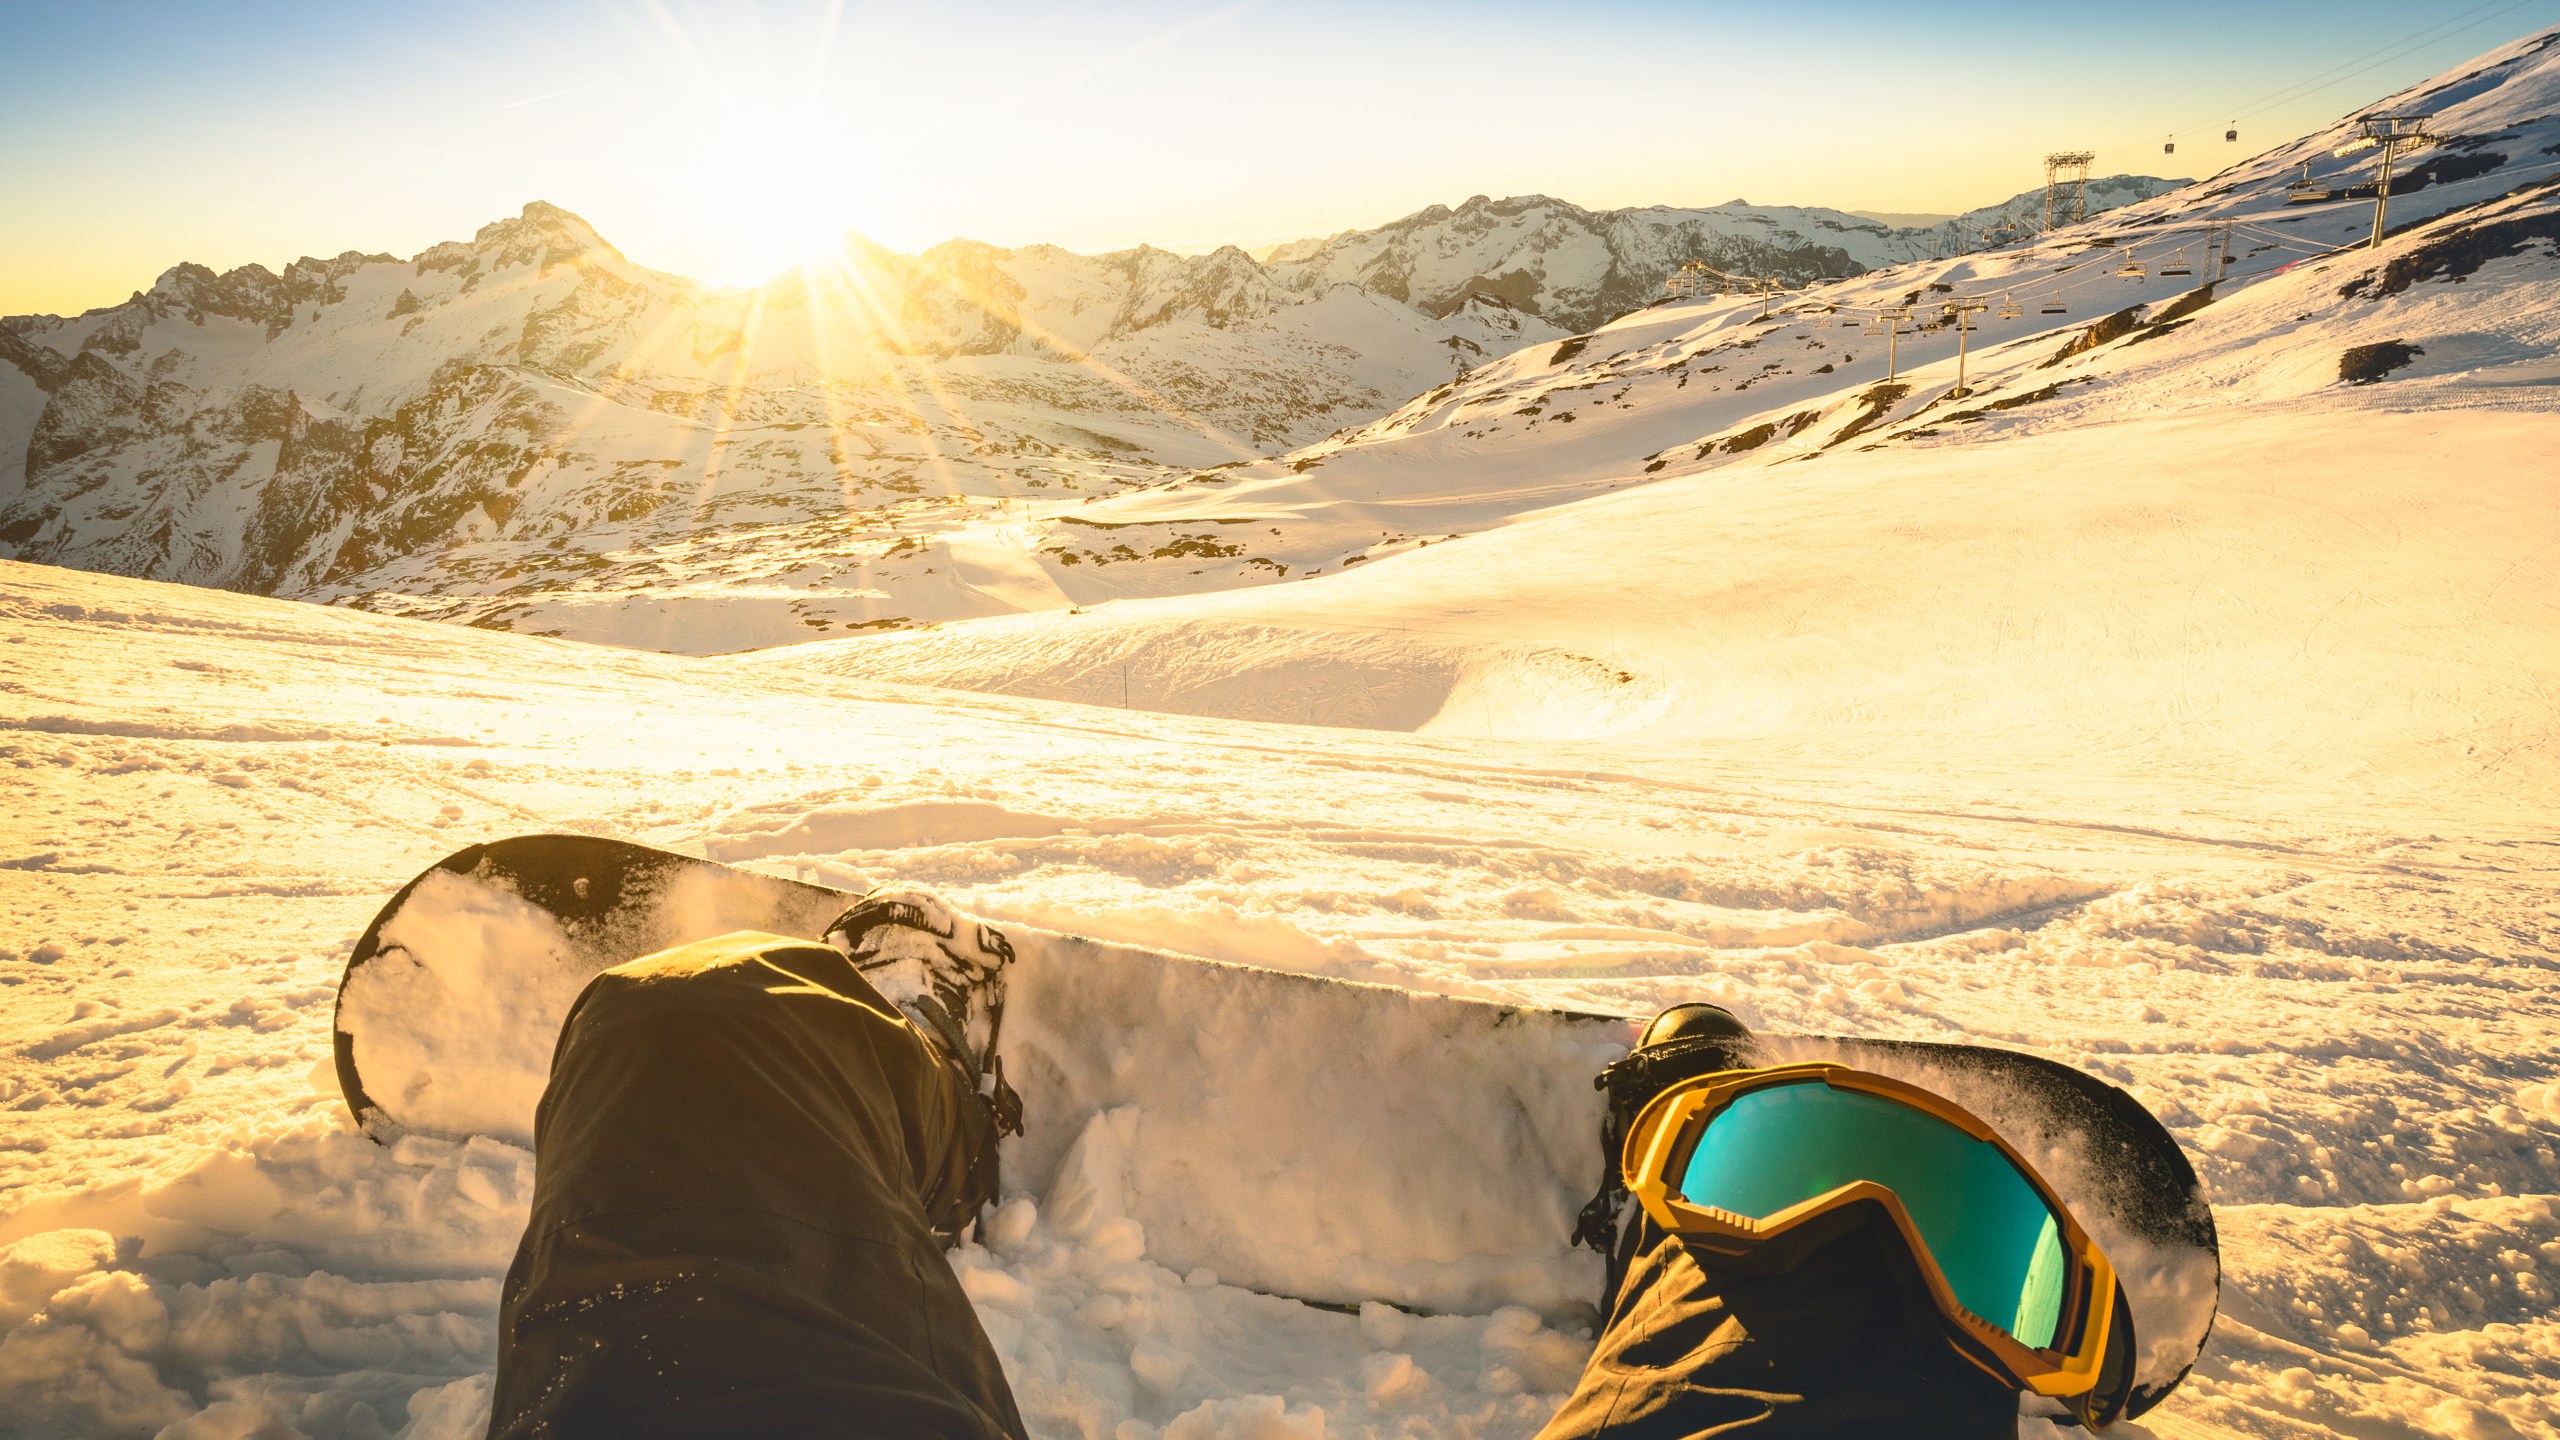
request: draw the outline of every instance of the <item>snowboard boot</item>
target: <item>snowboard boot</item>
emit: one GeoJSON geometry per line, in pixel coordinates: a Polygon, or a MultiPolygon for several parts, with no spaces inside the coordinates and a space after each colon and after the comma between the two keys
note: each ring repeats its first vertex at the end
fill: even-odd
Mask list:
{"type": "Polygon", "coordinates": [[[1629,1054],[1606,1067],[1594,1079],[1594,1088],[1607,1091],[1608,1101],[1600,1136],[1603,1165],[1601,1186],[1578,1218],[1573,1241],[1598,1251],[1609,1260],[1601,1313],[1607,1315],[1632,1256],[1640,1225],[1629,1224],[1633,1198],[1622,1182],[1622,1154],[1628,1132],[1644,1107],[1671,1085],[1701,1075],[1748,1066],[1753,1033],[1729,1009],[1703,1002],[1688,1002],[1664,1009],[1650,1022],[1629,1054]]]}
{"type": "Polygon", "coordinates": [[[983,1104],[997,1134],[1022,1133],[1022,1102],[1005,1079],[998,1049],[1006,986],[1005,969],[1016,957],[1003,933],[956,911],[934,893],[919,889],[882,889],[867,893],[826,928],[825,941],[847,955],[858,972],[917,1025],[983,1104]]]}

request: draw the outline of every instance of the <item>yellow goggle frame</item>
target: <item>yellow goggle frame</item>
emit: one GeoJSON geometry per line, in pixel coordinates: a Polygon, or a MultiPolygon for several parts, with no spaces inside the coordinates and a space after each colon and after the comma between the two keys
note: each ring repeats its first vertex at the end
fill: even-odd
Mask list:
{"type": "Polygon", "coordinates": [[[1741,1257],[1790,1230],[1859,1202],[1877,1201],[1900,1232],[1943,1318],[1954,1328],[1957,1352],[2007,1385],[2061,1401],[2093,1429],[2110,1422],[2123,1396],[2096,1396],[2117,1310],[2117,1278],[2110,1262],[2035,1168],[1987,1124],[1963,1108],[1918,1086],[1837,1064],[1808,1063],[1708,1074],[1672,1085],[1646,1105],[1629,1130],[1620,1161],[1625,1185],[1658,1226],[1712,1252],[1741,1257]],[[2063,1305],[2064,1324],[2053,1349],[2034,1349],[1961,1305],[1900,1197],[1881,1182],[1857,1180],[1758,1219],[1689,1203],[1678,1194],[1671,1177],[1682,1172],[1707,1125],[1736,1098],[1753,1090],[1812,1080],[1909,1106],[1996,1147],[2043,1198],[2057,1219],[2059,1238],[2073,1262],[2063,1305]]]}

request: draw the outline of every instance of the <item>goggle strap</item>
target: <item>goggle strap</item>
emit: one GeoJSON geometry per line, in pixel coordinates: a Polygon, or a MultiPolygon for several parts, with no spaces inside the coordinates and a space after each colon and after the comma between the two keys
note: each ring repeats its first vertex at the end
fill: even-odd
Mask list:
{"type": "Polygon", "coordinates": [[[1579,1214],[1571,1242],[1594,1249],[1608,1261],[1602,1308],[1604,1313],[1613,1302],[1623,1273],[1618,1241],[1633,1198],[1625,1186],[1620,1166],[1627,1133],[1644,1106],[1674,1083],[1738,1067],[1743,1058],[1731,1035],[1695,1035],[1663,1041],[1632,1052],[1607,1066],[1594,1077],[1593,1088],[1607,1092],[1609,1101],[1601,1133],[1602,1160],[1600,1188],[1579,1214]]]}
{"type": "Polygon", "coordinates": [[[1727,1035],[1698,1035],[1667,1040],[1632,1052],[1602,1069],[1594,1080],[1594,1088],[1609,1091],[1613,1122],[1623,1113],[1626,1124],[1659,1092],[1678,1081],[1740,1067],[1735,1038],[1727,1035]]]}

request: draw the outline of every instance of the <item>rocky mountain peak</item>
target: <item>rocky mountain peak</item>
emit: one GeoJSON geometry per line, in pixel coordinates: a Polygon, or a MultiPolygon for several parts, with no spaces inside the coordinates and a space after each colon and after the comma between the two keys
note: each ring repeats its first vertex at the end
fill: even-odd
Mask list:
{"type": "Polygon", "coordinates": [[[1496,200],[1482,194],[1472,195],[1453,210],[1445,206],[1433,205],[1381,228],[1389,232],[1426,230],[1442,222],[1454,220],[1467,227],[1482,228],[1499,221],[1536,213],[1582,218],[1591,214],[1572,203],[1535,193],[1496,200]]]}
{"type": "MultiPolygon", "coordinates": [[[[211,268],[194,262],[181,262],[163,271],[147,294],[152,297],[183,304],[197,304],[223,281],[211,268]]],[[[264,266],[253,263],[230,272],[235,276],[247,277],[253,272],[271,284],[274,277],[264,266]]]]}
{"type": "Polygon", "coordinates": [[[621,262],[626,258],[581,217],[558,206],[539,200],[527,203],[517,218],[484,224],[475,234],[470,246],[495,267],[532,263],[544,266],[599,260],[621,262]]]}
{"type": "MultiPolygon", "coordinates": [[[[155,313],[166,313],[197,321],[206,316],[218,316],[271,325],[290,312],[294,298],[285,278],[255,262],[218,274],[201,264],[181,263],[164,272],[129,315],[133,325],[147,324],[155,313]]],[[[111,324],[90,338],[93,342],[119,329],[111,324]]]]}

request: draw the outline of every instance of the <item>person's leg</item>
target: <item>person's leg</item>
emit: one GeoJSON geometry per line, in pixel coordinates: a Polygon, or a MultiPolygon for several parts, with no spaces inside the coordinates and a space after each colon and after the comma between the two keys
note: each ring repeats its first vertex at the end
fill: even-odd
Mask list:
{"type": "Polygon", "coordinates": [[[1878,1436],[1992,1440],[2015,1436],[2018,1394],[1962,1358],[1928,1320],[1916,1318],[1903,1292],[1918,1276],[1900,1274],[1885,1240],[1871,1225],[1849,1226],[1781,1273],[1741,1273],[1661,1232],[1640,1210],[1632,1218],[1631,1255],[1593,1356],[1574,1393],[1541,1434],[1541,1440],[1631,1440],[1740,1433],[1752,1440],[1878,1436]]]}
{"type": "Polygon", "coordinates": [[[920,1034],[835,949],[744,932],[663,953],[597,976],[565,1023],[536,1125],[537,1178],[531,1220],[503,1290],[492,1440],[703,1436],[1022,1437],[1023,1427],[991,1346],[944,1256],[938,1231],[957,1231],[988,1197],[970,1193],[977,1149],[995,1143],[983,1112],[920,1034]]]}
{"type": "MultiPolygon", "coordinates": [[[[1613,1179],[1582,1218],[1582,1234],[1609,1254],[1609,1289],[1600,1339],[1573,1394],[1539,1440],[1636,1440],[1740,1433],[1752,1440],[1878,1436],[1989,1440],[2015,1436],[2018,1394],[1960,1356],[1938,1330],[1923,1280],[1881,1215],[1845,1215],[1747,1270],[1661,1231],[1613,1179]]],[[[1679,1080],[1749,1065],[1750,1030],[1718,1005],[1694,1003],[1671,1007],[1653,1019],[1631,1055],[1602,1075],[1611,1100],[1601,1148],[1613,1178],[1629,1125],[1645,1103],[1679,1080]]]]}

